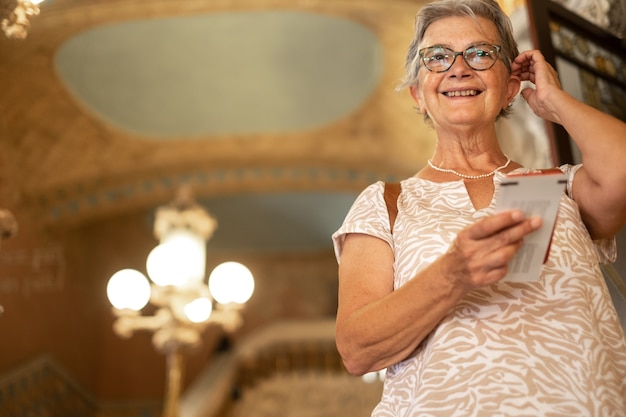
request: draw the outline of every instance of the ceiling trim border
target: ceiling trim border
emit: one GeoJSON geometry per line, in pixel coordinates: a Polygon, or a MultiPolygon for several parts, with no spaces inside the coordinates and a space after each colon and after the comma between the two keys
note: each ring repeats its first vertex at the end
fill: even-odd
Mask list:
{"type": "Polygon", "coordinates": [[[117,183],[103,185],[73,186],[74,190],[60,189],[43,194],[28,197],[39,213],[38,217],[43,223],[51,225],[74,225],[117,213],[151,208],[171,200],[180,186],[190,186],[196,198],[205,198],[211,196],[261,192],[265,193],[272,192],[342,191],[359,192],[366,186],[377,181],[397,181],[406,174],[367,170],[355,167],[336,167],[305,165],[278,167],[249,165],[244,167],[229,167],[201,170],[191,170],[165,175],[155,175],[138,179],[123,180],[117,183]]]}

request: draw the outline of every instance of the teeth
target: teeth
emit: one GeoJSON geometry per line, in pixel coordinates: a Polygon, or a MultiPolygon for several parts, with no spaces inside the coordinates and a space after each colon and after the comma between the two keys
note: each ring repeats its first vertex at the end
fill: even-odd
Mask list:
{"type": "Polygon", "coordinates": [[[478,94],[479,93],[475,90],[466,90],[464,91],[458,91],[448,92],[444,94],[448,96],[449,97],[455,97],[474,96],[478,94]]]}

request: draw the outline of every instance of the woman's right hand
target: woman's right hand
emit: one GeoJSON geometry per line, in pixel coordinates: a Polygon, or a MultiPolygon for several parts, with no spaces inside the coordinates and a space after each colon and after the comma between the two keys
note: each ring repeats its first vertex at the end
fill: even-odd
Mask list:
{"type": "Polygon", "coordinates": [[[541,226],[541,220],[537,218],[524,218],[520,211],[507,211],[484,218],[467,227],[460,232],[446,253],[421,271],[404,285],[394,290],[393,253],[390,246],[383,240],[368,235],[350,234],[346,237],[339,267],[339,282],[336,339],[338,349],[348,372],[357,375],[387,367],[404,359],[413,352],[422,341],[432,330],[469,291],[494,283],[506,275],[508,264],[522,244],[524,237],[541,226]]]}
{"type": "Polygon", "coordinates": [[[505,277],[508,269],[507,265],[512,259],[523,243],[524,237],[541,226],[541,218],[524,218],[523,213],[516,210],[496,214],[482,219],[462,230],[452,244],[444,256],[440,259],[441,263],[440,268],[441,274],[454,285],[463,285],[468,291],[492,284],[505,277]]]}

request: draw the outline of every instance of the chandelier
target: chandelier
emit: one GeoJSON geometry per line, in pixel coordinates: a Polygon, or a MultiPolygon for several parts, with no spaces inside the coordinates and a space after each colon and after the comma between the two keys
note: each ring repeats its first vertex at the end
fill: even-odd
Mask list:
{"type": "Polygon", "coordinates": [[[3,31],[8,38],[15,39],[25,39],[30,25],[28,17],[38,15],[40,11],[38,5],[44,0],[0,0],[0,24],[3,31]]]}
{"type": "Polygon", "coordinates": [[[242,323],[242,308],[252,295],[254,288],[254,279],[248,268],[238,262],[226,262],[215,267],[205,282],[206,245],[217,226],[216,220],[192,200],[188,189],[182,189],[172,204],[157,208],[153,230],[160,242],[147,256],[146,269],[151,281],[141,272],[133,269],[122,269],[111,276],[107,286],[107,294],[116,317],[113,327],[114,333],[123,338],[129,338],[136,331],[152,331],[152,344],[157,351],[166,355],[167,362],[166,393],[163,412],[164,417],[178,417],[178,406],[182,380],[182,361],[184,352],[203,343],[202,335],[210,323],[216,324],[228,333],[235,331],[242,323]],[[150,315],[140,313],[149,302],[156,311],[150,315]]]}

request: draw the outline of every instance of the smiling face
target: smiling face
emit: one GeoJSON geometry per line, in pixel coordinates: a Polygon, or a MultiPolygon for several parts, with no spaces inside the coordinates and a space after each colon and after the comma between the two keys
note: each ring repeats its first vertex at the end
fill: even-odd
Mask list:
{"type": "MultiPolygon", "coordinates": [[[[499,56],[493,68],[482,71],[475,71],[467,65],[462,56],[458,56],[450,69],[445,72],[432,72],[427,70],[421,62],[418,77],[418,84],[411,87],[411,92],[422,114],[427,114],[436,128],[450,129],[491,127],[500,113],[516,95],[520,87],[519,78],[510,76],[506,67],[499,56]]],[[[489,20],[481,17],[475,18],[453,16],[437,20],[428,27],[423,38],[420,48],[436,45],[441,45],[456,51],[465,51],[468,47],[484,43],[495,44],[500,43],[496,26],[489,20]]]]}

